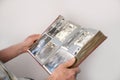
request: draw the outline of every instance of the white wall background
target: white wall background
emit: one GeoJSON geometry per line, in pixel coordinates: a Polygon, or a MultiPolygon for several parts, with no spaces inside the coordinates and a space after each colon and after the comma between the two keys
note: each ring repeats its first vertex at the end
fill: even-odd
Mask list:
{"type": "MultiPolygon", "coordinates": [[[[120,80],[120,46],[120,0],[0,0],[0,49],[2,49],[13,44],[15,44],[25,39],[28,35],[36,33],[42,33],[51,23],[59,14],[63,15],[65,18],[83,26],[86,27],[94,28],[100,30],[105,33],[108,37],[108,39],[104,42],[80,65],[81,71],[81,72],[78,76],[78,80],[120,80]]],[[[42,69],[34,60],[31,56],[27,54],[24,54],[12,60],[7,63],[6,64],[9,70],[16,74],[19,77],[28,76],[26,77],[31,77],[37,80],[45,80],[47,73],[45,73],[42,69]]]]}

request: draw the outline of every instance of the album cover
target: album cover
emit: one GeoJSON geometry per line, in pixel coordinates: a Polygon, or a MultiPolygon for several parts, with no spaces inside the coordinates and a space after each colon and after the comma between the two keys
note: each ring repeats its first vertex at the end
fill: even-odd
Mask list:
{"type": "Polygon", "coordinates": [[[73,65],[70,67],[79,66],[82,61],[98,46],[106,39],[106,36],[99,30],[94,29],[90,28],[86,28],[72,22],[64,19],[64,17],[60,15],[60,17],[59,15],[52,24],[46,29],[42,35],[42,37],[34,43],[28,51],[39,64],[50,74],[62,63],[63,63],[72,58],[75,57],[76,61],[74,65],[73,65]]]}

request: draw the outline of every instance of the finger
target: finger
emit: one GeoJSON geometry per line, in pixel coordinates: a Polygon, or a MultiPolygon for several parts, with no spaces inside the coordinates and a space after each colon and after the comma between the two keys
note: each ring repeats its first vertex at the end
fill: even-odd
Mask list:
{"type": "Polygon", "coordinates": [[[75,58],[73,58],[67,61],[68,62],[63,63],[63,66],[68,68],[69,67],[73,65],[75,61],[75,58]]]}
{"type": "Polygon", "coordinates": [[[73,68],[73,70],[75,73],[79,73],[80,71],[79,67],[75,67],[77,68],[73,68]]]}
{"type": "Polygon", "coordinates": [[[40,34],[34,34],[29,36],[24,40],[26,41],[29,42],[27,41],[33,42],[39,39],[41,36],[40,34]]]}
{"type": "Polygon", "coordinates": [[[39,34],[33,34],[35,35],[32,35],[29,37],[33,39],[33,41],[38,39],[42,36],[39,34]]]}

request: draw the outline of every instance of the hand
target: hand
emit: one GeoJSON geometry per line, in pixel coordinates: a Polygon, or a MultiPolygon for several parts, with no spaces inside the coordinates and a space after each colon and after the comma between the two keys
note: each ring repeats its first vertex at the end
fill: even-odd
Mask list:
{"type": "Polygon", "coordinates": [[[11,46],[2,50],[0,50],[0,59],[2,62],[6,62],[12,59],[21,54],[25,52],[27,52],[27,51],[34,42],[42,36],[39,34],[35,34],[33,35],[32,35],[26,38],[25,41],[22,42],[11,46]]]}
{"type": "Polygon", "coordinates": [[[79,68],[78,67],[70,68],[69,67],[73,65],[75,61],[74,57],[73,59],[70,60],[65,63],[62,64],[57,67],[49,77],[48,80],[75,80],[76,78],[77,73],[79,73],[79,68]]]}
{"type": "Polygon", "coordinates": [[[33,43],[41,37],[41,35],[39,34],[33,34],[35,35],[31,35],[26,38],[25,41],[22,42],[21,45],[22,43],[22,48],[23,48],[21,52],[22,53],[27,52],[27,51],[33,43]]]}

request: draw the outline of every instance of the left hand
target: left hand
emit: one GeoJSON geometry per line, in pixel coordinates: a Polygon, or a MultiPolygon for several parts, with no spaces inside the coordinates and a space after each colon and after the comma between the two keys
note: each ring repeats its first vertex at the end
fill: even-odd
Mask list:
{"type": "Polygon", "coordinates": [[[33,43],[41,37],[41,35],[39,34],[34,34],[29,36],[21,43],[23,46],[22,45],[23,49],[21,53],[27,52],[27,51],[33,43]]]}
{"type": "Polygon", "coordinates": [[[41,37],[41,35],[39,34],[36,34],[32,35],[26,38],[25,41],[22,42],[11,46],[2,50],[0,50],[0,59],[2,62],[6,62],[12,59],[21,54],[25,52],[27,52],[27,51],[33,43],[41,37]]]}

